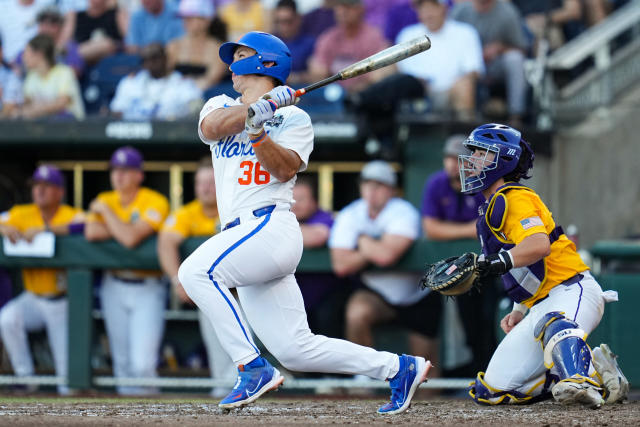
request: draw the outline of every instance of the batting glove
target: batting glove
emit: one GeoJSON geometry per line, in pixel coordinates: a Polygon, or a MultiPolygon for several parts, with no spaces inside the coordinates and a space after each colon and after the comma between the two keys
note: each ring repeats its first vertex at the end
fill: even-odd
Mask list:
{"type": "Polygon", "coordinates": [[[288,86],[279,86],[266,93],[262,98],[274,100],[279,108],[296,104],[299,100],[295,95],[295,90],[288,86]]]}
{"type": "Polygon", "coordinates": [[[261,99],[250,105],[245,123],[245,130],[250,134],[254,135],[260,133],[263,129],[264,123],[272,118],[278,106],[273,100],[261,99]]]}
{"type": "Polygon", "coordinates": [[[513,267],[513,263],[510,254],[505,251],[502,252],[485,256],[484,254],[480,255],[477,260],[477,268],[481,277],[490,276],[500,276],[506,273],[513,267]]]}

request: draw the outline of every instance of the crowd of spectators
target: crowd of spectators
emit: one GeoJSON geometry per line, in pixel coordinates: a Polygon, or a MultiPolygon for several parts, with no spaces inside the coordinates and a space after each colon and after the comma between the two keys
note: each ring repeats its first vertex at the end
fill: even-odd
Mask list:
{"type": "MultiPolygon", "coordinates": [[[[293,67],[289,84],[296,86],[315,81],[388,46],[426,33],[432,39],[433,47],[429,53],[357,78],[339,82],[347,93],[346,102],[357,106],[358,94],[392,74],[400,74],[414,78],[417,82],[409,83],[404,79],[385,82],[392,93],[399,88],[390,110],[404,98],[424,97],[431,111],[463,119],[474,119],[477,115],[500,112],[516,125],[526,118],[529,94],[523,66],[526,57],[535,56],[540,40],[544,39],[553,50],[588,27],[603,20],[609,11],[625,2],[606,0],[552,0],[536,2],[515,0],[147,0],[132,1],[111,0],[2,0],[3,12],[0,16],[0,38],[2,42],[2,62],[0,70],[1,118],[28,118],[45,117],[81,119],[85,117],[82,101],[89,102],[94,89],[89,77],[105,58],[124,55],[144,56],[145,48],[157,43],[165,49],[167,76],[173,84],[179,79],[196,83],[200,99],[221,93],[233,93],[228,82],[229,72],[216,53],[220,44],[250,31],[270,31],[281,37],[292,51],[293,67]],[[25,57],[26,50],[45,57],[37,73],[25,57]],[[43,98],[56,105],[35,112],[29,104],[43,98]],[[63,74],[65,88],[54,94],[49,86],[63,74]],[[42,51],[44,37],[50,38],[54,47],[53,56],[42,51]],[[61,71],[60,65],[70,66],[73,76],[61,71]]],[[[176,107],[177,114],[157,114],[153,108],[139,109],[134,98],[125,100],[130,104],[110,112],[128,119],[150,119],[171,120],[194,114],[194,109],[176,107]],[[122,114],[124,110],[138,110],[134,116],[122,114]]],[[[143,87],[147,79],[129,80],[141,94],[160,89],[143,87]]],[[[365,111],[364,115],[373,121],[378,118],[365,111]]]]}

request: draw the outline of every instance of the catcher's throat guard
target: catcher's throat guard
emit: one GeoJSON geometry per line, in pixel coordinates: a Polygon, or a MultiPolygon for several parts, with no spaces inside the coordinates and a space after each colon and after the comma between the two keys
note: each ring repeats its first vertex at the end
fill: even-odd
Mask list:
{"type": "Polygon", "coordinates": [[[461,295],[468,292],[477,283],[479,276],[477,268],[477,261],[478,255],[474,253],[469,252],[457,257],[451,257],[428,266],[425,274],[420,282],[423,289],[428,289],[436,291],[444,295],[451,296],[461,295]]]}

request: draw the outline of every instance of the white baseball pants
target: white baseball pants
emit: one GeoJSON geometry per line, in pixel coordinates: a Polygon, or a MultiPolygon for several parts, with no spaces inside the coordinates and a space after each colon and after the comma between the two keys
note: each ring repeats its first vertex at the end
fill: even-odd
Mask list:
{"type": "MultiPolygon", "coordinates": [[[[114,376],[118,378],[150,378],[157,377],[156,369],[161,342],[164,330],[164,314],[167,295],[167,284],[163,280],[154,278],[146,278],[142,284],[132,284],[121,281],[109,273],[106,273],[100,289],[101,306],[110,346],[113,365],[114,376]]],[[[157,389],[146,387],[117,386],[118,394],[137,395],[155,393],[157,389]]]]}
{"type": "Polygon", "coordinates": [[[507,334],[497,348],[490,362],[484,377],[487,384],[494,388],[505,391],[512,390],[531,395],[537,395],[541,392],[547,369],[544,365],[542,345],[534,337],[534,329],[539,320],[547,313],[555,311],[564,312],[567,318],[575,321],[584,332],[589,334],[597,327],[603,315],[605,302],[609,300],[597,282],[587,270],[582,280],[569,286],[559,285],[552,289],[547,298],[531,308],[529,312],[519,324],[507,334]]]}
{"type": "MultiPolygon", "coordinates": [[[[9,356],[14,371],[17,376],[27,376],[34,375],[34,368],[33,361],[29,346],[27,333],[40,330],[46,329],[48,340],[55,366],[56,376],[67,377],[68,342],[68,302],[66,297],[52,300],[37,296],[31,292],[25,291],[7,303],[0,311],[0,334],[9,356]]],[[[66,386],[58,386],[58,392],[65,395],[68,389],[66,386]]]]}
{"type": "Polygon", "coordinates": [[[247,321],[259,339],[285,368],[296,371],[354,374],[361,374],[382,380],[395,376],[399,367],[398,355],[387,352],[381,352],[346,341],[313,334],[308,327],[302,296],[293,274],[302,255],[302,237],[299,225],[293,213],[277,210],[258,219],[249,215],[241,216],[241,224],[213,236],[203,244],[182,263],[179,272],[179,279],[188,295],[209,318],[223,347],[236,364],[246,364],[260,354],[249,332],[247,321]],[[246,321],[229,289],[237,286],[239,299],[246,316],[246,321]]]}

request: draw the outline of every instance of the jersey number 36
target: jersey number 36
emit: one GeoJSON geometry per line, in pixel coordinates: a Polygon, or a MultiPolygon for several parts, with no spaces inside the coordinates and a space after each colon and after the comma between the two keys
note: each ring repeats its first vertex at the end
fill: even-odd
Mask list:
{"type": "Polygon", "coordinates": [[[265,170],[261,169],[260,162],[247,161],[240,162],[240,167],[242,170],[242,177],[238,178],[238,183],[241,185],[249,185],[253,182],[258,185],[266,184],[270,182],[270,174],[265,170]]]}

